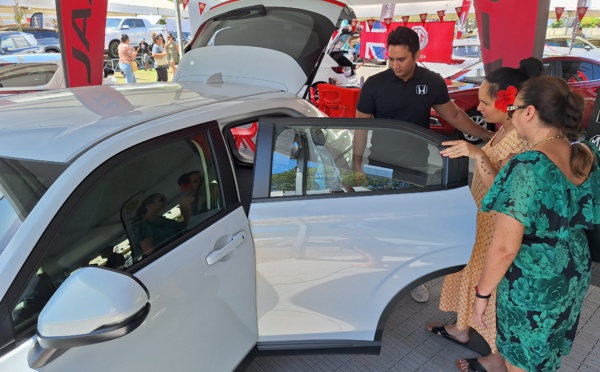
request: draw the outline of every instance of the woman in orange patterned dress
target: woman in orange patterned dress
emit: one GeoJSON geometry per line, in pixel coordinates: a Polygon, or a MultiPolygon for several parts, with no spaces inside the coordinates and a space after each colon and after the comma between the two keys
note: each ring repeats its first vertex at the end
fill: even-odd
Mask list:
{"type": "MultiPolygon", "coordinates": [[[[503,125],[493,138],[482,148],[463,141],[447,141],[442,144],[449,147],[440,153],[451,158],[466,156],[474,160],[475,166],[471,189],[472,194],[479,210],[481,202],[502,166],[514,155],[530,148],[528,143],[518,138],[506,111],[507,106],[512,104],[521,85],[530,78],[541,75],[543,71],[543,64],[538,59],[529,58],[522,61],[519,69],[505,67],[497,69],[488,75],[478,91],[479,102],[478,109],[488,123],[495,123],[503,125]]],[[[495,292],[489,300],[489,305],[484,317],[487,328],[478,327],[472,320],[472,308],[475,297],[475,289],[483,269],[483,262],[493,235],[495,223],[495,212],[487,213],[477,211],[476,240],[470,260],[464,269],[445,278],[439,308],[444,311],[457,311],[457,323],[443,326],[431,324],[427,326],[429,331],[464,345],[469,341],[469,330],[472,326],[488,343],[492,353],[487,357],[457,360],[456,367],[462,371],[467,371],[471,368],[476,371],[504,371],[504,362],[495,346],[496,331],[495,292]]]]}

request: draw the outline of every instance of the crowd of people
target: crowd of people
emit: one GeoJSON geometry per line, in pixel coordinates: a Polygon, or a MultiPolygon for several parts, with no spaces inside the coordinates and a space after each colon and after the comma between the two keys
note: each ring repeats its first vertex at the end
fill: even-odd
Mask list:
{"type": "MultiPolygon", "coordinates": [[[[584,98],[572,92],[564,80],[543,75],[542,61],[532,58],[523,59],[519,68],[504,67],[489,73],[479,90],[479,110],[488,123],[496,123],[501,129],[494,134],[476,125],[450,100],[445,82],[440,75],[417,66],[420,51],[418,35],[411,28],[399,27],[390,33],[387,42],[390,68],[369,78],[362,87],[356,113],[357,118],[383,118],[407,121],[428,128],[430,108],[459,130],[488,141],[482,148],[464,141],[446,141],[440,154],[448,158],[469,157],[475,165],[471,191],[478,208],[475,243],[470,260],[463,270],[445,278],[440,299],[440,310],[457,312],[456,324],[426,324],[427,330],[462,345],[467,345],[471,328],[478,332],[488,344],[492,353],[486,356],[457,360],[454,366],[461,371],[555,371],[561,366],[561,357],[569,354],[576,333],[581,306],[591,280],[590,245],[584,232],[600,224],[600,152],[592,143],[578,140],[584,105],[584,98]],[[417,87],[427,87],[427,94],[417,87]]],[[[366,131],[355,131],[353,168],[360,173],[366,141],[366,131]]],[[[426,302],[429,296],[426,287],[420,286],[410,293],[417,302],[426,302]]],[[[368,158],[369,165],[380,160],[368,158]]]]}
{"type": "Polygon", "coordinates": [[[157,77],[156,82],[168,82],[168,68],[174,75],[176,71],[176,67],[179,63],[180,58],[179,51],[179,47],[172,34],[167,35],[166,42],[162,34],[153,33],[151,46],[143,37],[137,48],[131,47],[129,36],[126,34],[121,35],[121,42],[118,47],[119,63],[119,68],[127,83],[136,83],[135,71],[139,68],[136,60],[137,54],[141,54],[141,60],[145,71],[155,69],[157,77]]]}

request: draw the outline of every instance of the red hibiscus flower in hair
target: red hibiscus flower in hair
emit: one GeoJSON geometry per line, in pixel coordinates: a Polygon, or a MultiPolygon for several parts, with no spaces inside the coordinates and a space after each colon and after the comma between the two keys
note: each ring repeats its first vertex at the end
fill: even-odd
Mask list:
{"type": "Polygon", "coordinates": [[[188,182],[180,184],[180,191],[184,192],[187,191],[191,190],[193,186],[191,182],[188,182]]]}
{"type": "Polygon", "coordinates": [[[507,107],[514,104],[516,97],[517,93],[517,89],[513,85],[508,86],[506,90],[499,90],[497,93],[497,98],[495,101],[495,107],[505,113],[507,112],[507,107]]]}

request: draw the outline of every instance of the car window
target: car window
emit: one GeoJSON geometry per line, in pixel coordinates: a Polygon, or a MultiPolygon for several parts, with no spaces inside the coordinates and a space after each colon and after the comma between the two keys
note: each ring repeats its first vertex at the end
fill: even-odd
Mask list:
{"type": "Polygon", "coordinates": [[[4,36],[6,37],[2,37],[2,39],[0,43],[0,47],[4,49],[13,49],[15,48],[15,44],[11,36],[4,36]]]}
{"type": "Polygon", "coordinates": [[[142,21],[144,20],[139,19],[135,19],[134,21],[135,27],[140,28],[144,28],[145,26],[144,22],[142,21]]]}
{"type": "Polygon", "coordinates": [[[568,82],[577,82],[584,81],[593,80],[593,69],[590,63],[573,60],[561,60],[562,72],[562,78],[568,82]]]}
{"type": "Polygon", "coordinates": [[[338,127],[293,127],[277,126],[274,142],[272,160],[270,197],[277,197],[354,192],[366,192],[392,190],[412,190],[441,185],[443,160],[436,145],[418,134],[385,128],[366,130],[342,129],[338,127]],[[366,136],[367,144],[362,158],[353,156],[353,142],[356,135],[366,136]],[[358,160],[359,164],[353,164],[358,160]]]}
{"type": "Polygon", "coordinates": [[[580,40],[575,39],[577,40],[574,41],[573,48],[585,48],[587,44],[580,40]]]}
{"type": "Polygon", "coordinates": [[[16,48],[26,48],[30,46],[30,44],[26,39],[25,37],[21,36],[13,36],[12,38],[16,48]]]}
{"type": "Polygon", "coordinates": [[[137,147],[130,156],[119,156],[120,161],[109,162],[89,177],[94,180],[83,184],[72,196],[55,232],[45,245],[45,251],[34,273],[12,310],[13,321],[17,334],[35,325],[38,315],[52,294],[73,271],[83,266],[96,265],[123,270],[159,252],[174,249],[172,242],[190,235],[188,232],[206,221],[222,209],[219,181],[207,134],[201,133],[154,147],[142,151],[137,147]]]}
{"type": "Polygon", "coordinates": [[[58,38],[58,36],[56,32],[55,31],[45,30],[44,31],[40,31],[39,34],[41,34],[41,37],[44,38],[58,38]]]}
{"type": "Polygon", "coordinates": [[[27,87],[44,85],[48,83],[58,68],[58,65],[54,63],[33,63],[29,64],[17,64],[0,67],[0,87],[27,87]]]}
{"type": "Polygon", "coordinates": [[[589,81],[594,80],[594,68],[593,64],[586,62],[582,62],[580,69],[579,67],[579,72],[580,72],[585,81],[589,81]]]}
{"type": "Polygon", "coordinates": [[[130,29],[131,28],[135,27],[134,19],[127,19],[123,22],[123,26],[127,25],[130,29]]]}

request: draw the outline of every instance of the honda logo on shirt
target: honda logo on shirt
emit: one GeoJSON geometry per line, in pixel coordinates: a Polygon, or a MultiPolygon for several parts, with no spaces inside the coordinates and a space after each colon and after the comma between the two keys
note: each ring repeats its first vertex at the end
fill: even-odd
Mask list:
{"type": "Polygon", "coordinates": [[[416,94],[420,95],[424,95],[427,94],[427,86],[425,85],[417,85],[416,90],[416,94]]]}

